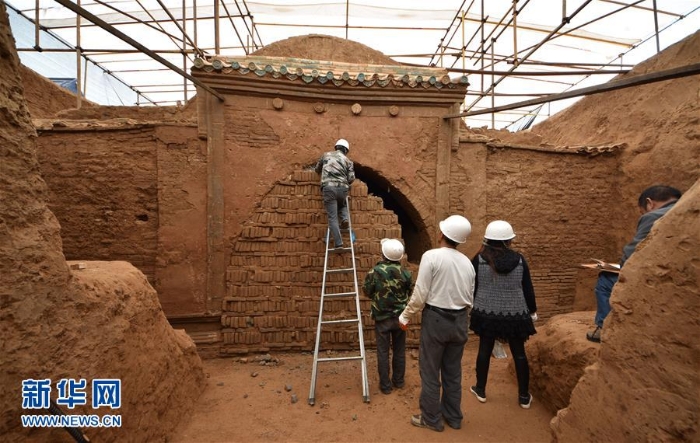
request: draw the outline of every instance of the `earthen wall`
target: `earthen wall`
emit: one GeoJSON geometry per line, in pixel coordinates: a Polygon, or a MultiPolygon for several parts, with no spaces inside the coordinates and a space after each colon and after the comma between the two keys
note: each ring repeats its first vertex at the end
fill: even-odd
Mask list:
{"type": "Polygon", "coordinates": [[[46,132],[41,134],[37,141],[41,169],[50,190],[49,207],[57,217],[62,227],[61,234],[65,256],[69,260],[121,260],[130,262],[144,273],[152,284],[154,280],[157,251],[158,209],[157,152],[155,148],[153,127],[129,130],[121,130],[46,132]]]}
{"type": "Polygon", "coordinates": [[[121,260],[130,262],[146,275],[149,281],[158,291],[164,311],[169,315],[201,315],[206,312],[206,185],[206,145],[198,138],[195,126],[145,125],[109,129],[108,124],[95,122],[93,129],[41,131],[37,141],[39,162],[50,191],[49,205],[60,222],[64,254],[68,260],[121,260]]]}
{"type": "Polygon", "coordinates": [[[518,148],[506,149],[487,148],[488,156],[485,166],[485,213],[483,221],[476,223],[475,234],[481,237],[489,221],[500,219],[510,221],[516,233],[514,247],[523,253],[529,264],[537,298],[540,315],[544,318],[572,311],[580,269],[579,264],[597,258],[614,262],[619,259],[620,253],[614,235],[618,227],[618,218],[611,209],[611,201],[620,201],[617,173],[617,154],[603,154],[591,157],[579,154],[551,153],[518,148]]]}

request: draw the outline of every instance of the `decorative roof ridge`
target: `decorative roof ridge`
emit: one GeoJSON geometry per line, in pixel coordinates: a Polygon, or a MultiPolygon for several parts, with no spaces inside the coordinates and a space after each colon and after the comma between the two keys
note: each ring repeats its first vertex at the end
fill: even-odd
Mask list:
{"type": "Polygon", "coordinates": [[[406,85],[414,88],[418,86],[425,88],[434,87],[438,89],[445,87],[452,89],[460,86],[466,88],[469,84],[466,74],[453,80],[444,69],[438,68],[396,65],[353,64],[349,63],[282,57],[243,57],[238,59],[220,56],[215,56],[208,59],[198,58],[194,60],[194,69],[210,72],[235,73],[246,75],[253,73],[260,77],[269,76],[275,78],[285,77],[290,80],[300,79],[306,83],[317,82],[323,84],[331,82],[337,86],[344,84],[385,87],[390,84],[399,87],[406,85]]]}
{"type": "MultiPolygon", "coordinates": [[[[574,154],[590,156],[591,157],[603,154],[613,154],[625,149],[628,145],[625,143],[610,143],[594,145],[575,145],[571,146],[567,145],[560,146],[556,146],[544,143],[538,146],[522,145],[514,143],[502,142],[498,140],[492,139],[484,142],[489,149],[501,149],[505,148],[526,150],[562,154],[574,154]]],[[[466,142],[475,142],[470,140],[463,140],[466,142]]],[[[462,137],[459,142],[463,142],[462,137]]]]}

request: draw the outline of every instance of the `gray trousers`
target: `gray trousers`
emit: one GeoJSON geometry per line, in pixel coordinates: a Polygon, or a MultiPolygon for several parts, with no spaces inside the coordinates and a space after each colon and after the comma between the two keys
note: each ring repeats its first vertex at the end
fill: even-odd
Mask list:
{"type": "Polygon", "coordinates": [[[454,426],[461,425],[463,418],[461,407],[461,394],[462,368],[461,361],[468,336],[468,309],[454,314],[455,320],[450,320],[431,310],[423,309],[422,316],[419,365],[421,380],[420,408],[424,421],[432,426],[441,428],[443,419],[454,426]]]}
{"type": "Polygon", "coordinates": [[[348,209],[346,205],[346,198],[348,194],[349,188],[347,187],[324,186],[322,190],[324,204],[328,217],[328,224],[334,242],[334,246],[338,247],[342,245],[342,239],[339,226],[338,214],[342,220],[345,221],[349,220],[348,209]]]}

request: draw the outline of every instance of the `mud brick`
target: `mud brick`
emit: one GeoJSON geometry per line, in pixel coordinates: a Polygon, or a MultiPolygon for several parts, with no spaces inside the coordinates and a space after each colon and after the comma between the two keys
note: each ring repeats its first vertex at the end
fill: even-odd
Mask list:
{"type": "Polygon", "coordinates": [[[273,196],[269,196],[264,198],[261,202],[260,207],[266,209],[273,209],[277,208],[279,203],[279,199],[273,196]]]}

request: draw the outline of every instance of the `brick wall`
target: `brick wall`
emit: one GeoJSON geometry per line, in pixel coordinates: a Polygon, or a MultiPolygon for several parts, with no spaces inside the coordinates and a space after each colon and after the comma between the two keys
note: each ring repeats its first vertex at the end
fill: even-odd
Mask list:
{"type": "MultiPolygon", "coordinates": [[[[272,349],[313,350],[319,313],[327,223],[316,172],[311,171],[297,171],[288,180],[277,182],[260,203],[233,243],[229,266],[226,272],[227,293],[222,308],[223,353],[263,352],[272,349]]],[[[366,274],[381,257],[380,239],[386,237],[401,238],[401,229],[395,214],[384,209],[381,199],[367,194],[367,186],[358,180],[352,186],[350,204],[352,225],[357,239],[355,245],[358,281],[360,287],[366,274]]],[[[358,349],[358,337],[356,325],[342,326],[323,326],[320,349],[358,349]]],[[[324,319],[345,318],[355,312],[354,299],[328,300],[324,307],[324,319]]],[[[374,329],[370,314],[370,300],[361,295],[360,299],[365,341],[368,346],[374,345],[374,329]]],[[[328,275],[327,292],[333,293],[354,291],[353,287],[341,275],[328,275]]],[[[350,266],[348,253],[330,255],[330,268],[350,266]]],[[[418,330],[413,330],[409,337],[409,343],[418,344],[418,330]]]]}
{"type": "Polygon", "coordinates": [[[154,280],[157,251],[158,203],[157,163],[153,127],[127,130],[44,132],[37,140],[37,150],[42,174],[50,190],[49,207],[59,220],[64,253],[67,260],[122,260],[130,262],[144,273],[152,284],[154,280]]]}
{"type": "Polygon", "coordinates": [[[620,201],[617,169],[618,159],[614,154],[591,156],[576,154],[541,152],[524,149],[511,148],[507,149],[489,149],[485,170],[485,215],[481,226],[475,228],[481,237],[488,221],[503,218],[512,224],[517,235],[513,246],[524,254],[530,266],[540,313],[544,318],[572,311],[580,263],[587,261],[592,257],[616,261],[620,254],[617,238],[619,216],[613,205],[620,201]]]}

